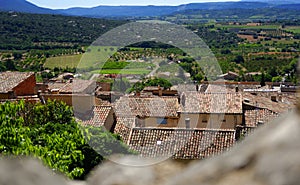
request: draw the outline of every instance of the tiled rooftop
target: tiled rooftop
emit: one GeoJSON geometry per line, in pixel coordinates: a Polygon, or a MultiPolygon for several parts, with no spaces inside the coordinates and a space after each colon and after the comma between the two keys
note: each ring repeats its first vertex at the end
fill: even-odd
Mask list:
{"type": "Polygon", "coordinates": [[[280,101],[276,102],[272,101],[271,98],[263,97],[258,95],[254,95],[250,93],[244,93],[243,96],[244,96],[244,100],[247,100],[246,102],[244,101],[244,103],[252,106],[261,108],[270,110],[271,111],[277,113],[283,113],[295,107],[295,105],[291,103],[287,103],[289,104],[280,101]]]}
{"type": "Polygon", "coordinates": [[[12,90],[22,82],[34,74],[33,72],[1,72],[0,75],[0,92],[3,93],[7,93],[7,92],[12,90]]]}
{"type": "Polygon", "coordinates": [[[171,157],[177,159],[201,159],[217,155],[228,150],[235,142],[235,130],[201,130],[183,129],[141,128],[133,128],[129,143],[130,148],[139,152],[142,157],[171,157]]]}
{"type": "Polygon", "coordinates": [[[245,125],[248,127],[256,127],[258,124],[258,122],[267,123],[270,121],[271,121],[277,117],[279,115],[269,110],[265,109],[257,109],[255,110],[246,110],[245,113],[245,125]]]}
{"type": "Polygon", "coordinates": [[[242,108],[242,94],[240,93],[212,93],[190,92],[185,92],[181,97],[181,103],[183,107],[182,111],[186,113],[230,113],[239,114],[243,113],[242,108]]]}
{"type": "Polygon", "coordinates": [[[48,90],[53,91],[54,90],[58,90],[65,86],[66,84],[67,83],[59,82],[52,82],[48,83],[48,90]]]}
{"type": "Polygon", "coordinates": [[[146,117],[176,117],[179,115],[177,114],[179,107],[177,98],[163,97],[151,97],[147,98],[135,97],[121,97],[115,104],[114,108],[116,113],[117,117],[128,117],[132,116],[133,117],[137,116],[146,117]]]}
{"type": "Polygon", "coordinates": [[[240,138],[238,139],[243,139],[253,133],[257,128],[258,127],[244,126],[238,126],[236,131],[236,135],[240,138]]]}
{"type": "Polygon", "coordinates": [[[189,91],[196,91],[196,85],[194,84],[180,84],[176,86],[174,86],[170,89],[175,90],[177,90],[180,95],[182,92],[189,91]]]}
{"type": "Polygon", "coordinates": [[[115,133],[120,135],[124,143],[127,143],[129,139],[131,131],[135,124],[135,118],[133,117],[117,117],[117,122],[115,127],[114,132],[115,133]]]}
{"type": "Polygon", "coordinates": [[[89,94],[94,92],[96,88],[96,82],[91,80],[84,80],[78,79],[74,79],[71,81],[66,82],[63,86],[59,88],[59,92],[62,93],[69,93],[67,94],[76,93],[85,93],[89,94]]]}
{"type": "Polygon", "coordinates": [[[206,88],[205,93],[235,93],[235,88],[232,88],[227,85],[223,84],[224,85],[220,85],[208,84],[207,89],[206,88]]]}
{"type": "Polygon", "coordinates": [[[89,116],[89,119],[83,120],[82,119],[82,124],[88,126],[95,126],[97,127],[104,126],[105,123],[107,119],[112,108],[113,107],[107,106],[95,106],[93,109],[93,110],[89,116]]]}

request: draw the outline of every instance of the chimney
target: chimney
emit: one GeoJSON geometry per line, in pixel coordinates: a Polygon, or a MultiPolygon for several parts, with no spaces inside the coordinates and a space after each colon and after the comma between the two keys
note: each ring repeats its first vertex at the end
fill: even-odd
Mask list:
{"type": "Polygon", "coordinates": [[[283,96],[279,95],[278,100],[280,102],[282,102],[282,97],[283,96]]]}
{"type": "Polygon", "coordinates": [[[138,90],[135,94],[136,97],[141,97],[141,92],[139,91],[138,90]]]}
{"type": "Polygon", "coordinates": [[[271,100],[274,102],[277,102],[277,97],[275,96],[271,96],[271,100]]]}
{"type": "Polygon", "coordinates": [[[163,96],[162,89],[159,85],[158,88],[158,94],[161,98],[162,94],[163,96]]]}
{"type": "Polygon", "coordinates": [[[185,124],[187,129],[191,128],[190,127],[190,118],[185,118],[185,124]]]}
{"type": "Polygon", "coordinates": [[[264,125],[264,122],[262,121],[258,121],[257,125],[258,123],[258,126],[260,126],[264,125]]]}

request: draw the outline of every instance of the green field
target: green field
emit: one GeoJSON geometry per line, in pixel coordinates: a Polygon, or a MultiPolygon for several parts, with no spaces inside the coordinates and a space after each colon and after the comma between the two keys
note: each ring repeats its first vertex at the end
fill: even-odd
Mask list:
{"type": "Polygon", "coordinates": [[[67,56],[62,56],[52,57],[47,59],[45,65],[44,63],[44,67],[52,69],[56,67],[64,68],[68,67],[72,68],[77,66],[82,56],[83,55],[65,55],[67,56]]]}
{"type": "Polygon", "coordinates": [[[141,75],[150,73],[151,70],[148,70],[144,68],[138,69],[138,68],[136,69],[108,69],[98,70],[92,71],[92,73],[97,74],[132,74],[141,75]]]}
{"type": "Polygon", "coordinates": [[[218,28],[225,28],[229,29],[233,28],[246,29],[276,29],[280,28],[280,25],[273,24],[271,25],[265,25],[255,26],[239,25],[225,25],[215,24],[215,27],[218,28]]]}
{"type": "Polygon", "coordinates": [[[52,69],[56,67],[64,68],[67,67],[88,68],[91,67],[98,66],[105,63],[110,57],[112,55],[117,51],[117,48],[115,47],[92,46],[91,46],[87,48],[85,53],[80,55],[69,55],[53,57],[47,59],[45,64],[44,66],[52,69]]]}
{"type": "Polygon", "coordinates": [[[155,64],[148,62],[117,62],[107,61],[108,57],[113,54],[116,48],[102,48],[101,49],[97,48],[92,48],[84,54],[78,55],[70,55],[54,57],[48,58],[44,66],[48,68],[52,69],[56,67],[63,68],[69,67],[73,68],[74,67],[78,69],[82,67],[82,68],[86,68],[93,67],[90,73],[95,74],[136,74],[140,75],[147,74],[155,67],[155,64]],[[102,52],[103,49],[107,50],[102,52]]]}
{"type": "Polygon", "coordinates": [[[288,27],[284,30],[289,31],[290,31],[294,33],[300,33],[300,26],[292,26],[288,27]]]}
{"type": "Polygon", "coordinates": [[[180,67],[178,64],[172,63],[174,64],[160,66],[160,68],[156,71],[159,72],[170,72],[172,74],[178,73],[178,71],[180,67]]]}

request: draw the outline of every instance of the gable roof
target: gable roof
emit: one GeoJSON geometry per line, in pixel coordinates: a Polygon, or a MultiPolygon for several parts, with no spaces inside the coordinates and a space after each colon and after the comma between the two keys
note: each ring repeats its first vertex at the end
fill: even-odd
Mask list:
{"type": "Polygon", "coordinates": [[[0,75],[0,93],[7,93],[12,90],[25,80],[35,74],[32,72],[1,72],[0,75]]]}
{"type": "Polygon", "coordinates": [[[239,76],[237,73],[230,71],[226,73],[218,76],[220,78],[228,79],[235,78],[239,76]]]}
{"type": "Polygon", "coordinates": [[[175,159],[201,159],[216,155],[228,150],[235,142],[235,130],[209,130],[177,129],[149,128],[133,128],[129,142],[129,147],[134,150],[140,153],[141,157],[171,157],[175,159]]]}
{"type": "Polygon", "coordinates": [[[65,83],[54,83],[49,86],[49,88],[56,88],[58,89],[60,93],[65,94],[80,93],[84,93],[89,94],[95,92],[96,86],[96,82],[91,80],[73,79],[65,83]]]}
{"type": "Polygon", "coordinates": [[[206,93],[235,93],[235,88],[229,87],[228,85],[222,84],[208,84],[206,89],[205,92],[206,93]]]}
{"type": "Polygon", "coordinates": [[[279,115],[269,110],[265,109],[257,109],[255,110],[246,110],[245,113],[245,123],[246,127],[256,127],[258,124],[258,122],[269,123],[267,122],[271,121],[277,117],[279,115]]]}
{"type": "Polygon", "coordinates": [[[242,106],[242,94],[240,93],[212,93],[190,92],[184,92],[181,97],[182,111],[182,112],[189,113],[222,113],[235,114],[239,114],[243,113],[242,106]]]}
{"type": "Polygon", "coordinates": [[[138,116],[143,117],[177,117],[179,108],[178,100],[177,98],[169,97],[124,97],[126,96],[122,97],[115,103],[114,107],[117,117],[128,117],[132,116],[134,117],[138,116]]]}
{"type": "Polygon", "coordinates": [[[106,122],[110,112],[112,109],[112,107],[108,106],[95,106],[93,109],[93,110],[89,116],[89,118],[85,120],[81,120],[83,125],[88,126],[95,126],[97,127],[104,126],[105,122],[106,122]]]}
{"type": "Polygon", "coordinates": [[[119,134],[122,139],[124,143],[128,143],[129,138],[133,127],[135,127],[135,117],[118,117],[116,118],[117,122],[114,129],[114,133],[119,134]]]}
{"type": "Polygon", "coordinates": [[[275,113],[283,113],[294,107],[296,106],[294,104],[286,103],[280,101],[276,102],[272,101],[270,98],[264,97],[260,95],[254,95],[250,93],[244,93],[243,97],[248,101],[244,101],[244,104],[265,109],[267,109],[275,113]]]}

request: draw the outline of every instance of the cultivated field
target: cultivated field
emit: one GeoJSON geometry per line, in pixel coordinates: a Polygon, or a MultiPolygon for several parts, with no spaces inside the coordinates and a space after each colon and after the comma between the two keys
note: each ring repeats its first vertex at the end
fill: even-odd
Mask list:
{"type": "Polygon", "coordinates": [[[287,26],[285,30],[287,31],[290,31],[294,33],[300,33],[300,26],[289,26],[288,27],[287,26]]]}
{"type": "Polygon", "coordinates": [[[56,67],[64,68],[68,67],[87,68],[93,67],[100,66],[106,62],[110,57],[112,55],[118,50],[116,49],[118,48],[114,47],[93,46],[87,48],[85,53],[80,55],[67,55],[48,58],[44,66],[52,69],[56,67]]]}
{"type": "Polygon", "coordinates": [[[78,55],[69,55],[53,57],[47,59],[45,65],[44,63],[44,67],[52,69],[56,67],[61,68],[71,67],[69,68],[77,67],[78,64],[82,56],[82,54],[78,55]]]}

